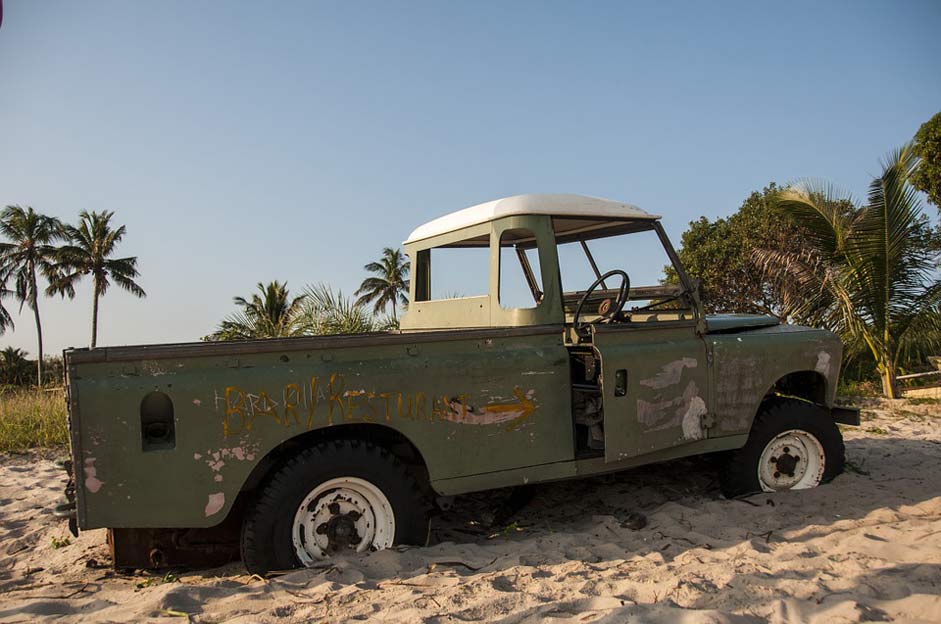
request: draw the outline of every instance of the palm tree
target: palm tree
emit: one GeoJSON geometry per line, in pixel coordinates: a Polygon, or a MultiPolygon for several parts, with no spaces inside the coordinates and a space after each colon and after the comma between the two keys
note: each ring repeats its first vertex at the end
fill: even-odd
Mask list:
{"type": "Polygon", "coordinates": [[[110,221],[114,213],[110,211],[88,213],[84,210],[80,215],[78,226],[65,225],[64,231],[69,243],[58,250],[57,257],[58,262],[56,278],[49,285],[46,293],[53,294],[57,293],[73,298],[75,293],[74,284],[86,275],[91,275],[93,282],[93,304],[90,348],[95,348],[97,343],[99,298],[105,295],[112,280],[119,286],[140,298],[146,297],[146,293],[134,280],[139,274],[136,268],[137,257],[130,257],[114,259],[110,257],[127,231],[124,225],[112,230],[110,221]]]}
{"type": "Polygon", "coordinates": [[[57,272],[56,265],[57,249],[53,243],[64,238],[62,223],[57,219],[37,213],[30,207],[24,208],[13,204],[0,212],[0,231],[9,242],[0,243],[0,281],[5,283],[10,279],[14,280],[14,294],[20,302],[20,311],[25,303],[33,311],[36,324],[38,345],[37,374],[39,386],[43,383],[42,367],[43,363],[42,328],[38,302],[39,292],[37,282],[37,272],[51,282],[55,279],[57,272]]]}
{"type": "Polygon", "coordinates": [[[846,342],[855,342],[871,352],[881,379],[884,393],[889,399],[898,397],[896,374],[901,360],[941,346],[941,284],[933,277],[938,257],[936,241],[909,177],[918,163],[908,143],[889,155],[884,162],[882,174],[871,182],[867,206],[850,211],[840,208],[845,200],[829,186],[812,182],[804,182],[783,191],[777,199],[779,207],[794,217],[806,231],[805,248],[802,252],[783,253],[760,250],[755,253],[769,274],[788,280],[798,304],[795,309],[795,315],[816,319],[840,334],[846,342]]]}
{"type": "Polygon", "coordinates": [[[409,262],[405,255],[398,249],[384,248],[380,261],[369,263],[363,268],[376,276],[366,278],[354,294],[359,296],[357,303],[365,305],[373,302],[375,313],[383,312],[391,303],[391,315],[393,323],[397,324],[397,318],[396,309],[398,304],[408,305],[407,293],[409,289],[409,262]]]}
{"type": "Polygon", "coordinates": [[[260,294],[253,294],[250,300],[240,297],[235,297],[233,302],[241,309],[223,320],[216,331],[207,338],[211,340],[229,340],[271,338],[301,335],[305,329],[300,317],[306,294],[291,299],[287,284],[274,281],[265,285],[258,282],[257,287],[260,294]]]}
{"type": "Polygon", "coordinates": [[[15,293],[7,288],[5,277],[6,276],[0,275],[0,336],[9,328],[14,328],[14,322],[8,310],[3,306],[2,299],[15,293]]]}
{"type": "Polygon", "coordinates": [[[30,364],[26,357],[27,353],[21,349],[10,346],[0,351],[0,383],[4,383],[14,385],[22,385],[27,382],[29,375],[30,364]]]}
{"type": "Polygon", "coordinates": [[[308,286],[305,290],[304,310],[302,314],[304,326],[304,333],[314,335],[327,335],[364,333],[374,331],[380,326],[385,327],[389,325],[388,321],[377,323],[376,319],[369,313],[361,303],[344,296],[341,291],[334,292],[329,286],[322,284],[308,286]]]}

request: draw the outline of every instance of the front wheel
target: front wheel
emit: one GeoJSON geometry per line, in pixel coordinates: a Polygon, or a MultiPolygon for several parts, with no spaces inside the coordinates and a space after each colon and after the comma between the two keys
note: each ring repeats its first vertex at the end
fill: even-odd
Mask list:
{"type": "Polygon", "coordinates": [[[427,538],[428,505],[417,484],[400,460],[385,449],[364,441],[340,440],[319,444],[290,458],[268,480],[243,522],[241,545],[242,559],[249,571],[255,573],[309,566],[338,553],[380,550],[396,544],[424,544],[427,538]]]}
{"type": "Polygon", "coordinates": [[[762,491],[768,492],[797,489],[808,489],[829,481],[844,471],[844,443],[839,429],[826,409],[811,403],[792,399],[775,399],[764,404],[756,417],[745,446],[732,453],[721,472],[722,493],[729,498],[762,491]]]}

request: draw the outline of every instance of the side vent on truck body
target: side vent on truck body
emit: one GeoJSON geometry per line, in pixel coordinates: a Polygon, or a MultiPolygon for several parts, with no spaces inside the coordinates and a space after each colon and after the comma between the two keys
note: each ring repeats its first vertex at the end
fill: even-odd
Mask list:
{"type": "Polygon", "coordinates": [[[140,404],[140,412],[142,447],[143,451],[175,449],[175,427],[173,402],[164,392],[154,391],[145,395],[140,404]]]}

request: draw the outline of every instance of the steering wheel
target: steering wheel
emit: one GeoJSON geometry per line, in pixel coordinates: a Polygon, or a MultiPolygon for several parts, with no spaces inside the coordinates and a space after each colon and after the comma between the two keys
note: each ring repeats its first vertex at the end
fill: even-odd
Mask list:
{"type": "Polygon", "coordinates": [[[580,299],[576,307],[573,318],[573,324],[577,330],[591,323],[579,324],[579,319],[584,305],[593,291],[607,279],[614,276],[621,276],[621,282],[617,297],[613,303],[607,298],[599,305],[598,314],[609,322],[616,320],[627,302],[630,289],[630,280],[626,272],[619,269],[614,269],[602,275],[595,280],[580,299]]]}

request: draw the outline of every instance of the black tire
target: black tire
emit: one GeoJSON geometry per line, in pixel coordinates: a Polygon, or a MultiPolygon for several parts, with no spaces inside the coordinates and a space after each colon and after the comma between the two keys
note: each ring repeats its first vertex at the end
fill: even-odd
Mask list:
{"type": "Polygon", "coordinates": [[[794,399],[773,399],[764,403],[754,421],[746,445],[731,453],[720,472],[720,481],[723,494],[727,499],[763,491],[758,473],[760,457],[766,446],[778,435],[789,430],[801,430],[814,436],[822,447],[825,459],[821,483],[827,483],[843,472],[845,459],[844,443],[839,429],[826,408],[807,402],[794,399]]]}
{"type": "Polygon", "coordinates": [[[385,449],[369,442],[357,440],[337,440],[322,443],[300,452],[288,459],[271,475],[246,513],[243,523],[240,543],[242,560],[250,573],[259,574],[274,570],[283,570],[302,567],[293,545],[292,530],[295,514],[307,495],[318,485],[328,480],[341,477],[355,477],[369,482],[382,491],[392,508],[395,521],[394,544],[426,544],[428,534],[429,506],[417,483],[401,461],[385,449]]]}

